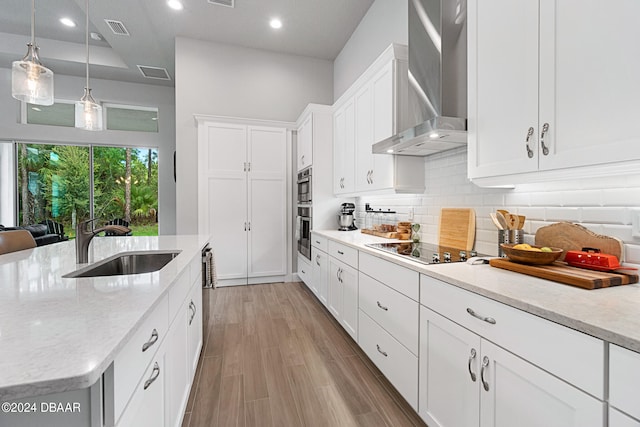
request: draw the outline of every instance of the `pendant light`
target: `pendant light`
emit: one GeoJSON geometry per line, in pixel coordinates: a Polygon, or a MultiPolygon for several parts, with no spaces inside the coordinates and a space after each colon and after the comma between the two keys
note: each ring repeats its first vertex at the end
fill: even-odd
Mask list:
{"type": "Polygon", "coordinates": [[[54,91],[53,72],[41,64],[38,54],[38,47],[35,42],[35,0],[32,0],[31,17],[31,41],[27,45],[28,49],[26,55],[19,61],[12,62],[12,95],[14,98],[24,102],[40,105],[52,105],[54,102],[54,91]]]}
{"type": "Polygon", "coordinates": [[[86,32],[85,36],[86,48],[86,85],[84,89],[84,93],[80,100],[75,103],[75,127],[92,131],[99,131],[103,130],[103,122],[102,107],[92,98],[91,91],[89,84],[89,0],[86,0],[86,32]]]}

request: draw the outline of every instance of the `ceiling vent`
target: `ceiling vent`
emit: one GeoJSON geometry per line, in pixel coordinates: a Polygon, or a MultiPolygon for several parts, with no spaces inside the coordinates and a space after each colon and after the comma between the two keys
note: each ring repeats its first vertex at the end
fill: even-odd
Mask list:
{"type": "Polygon", "coordinates": [[[234,8],[234,6],[235,0],[208,0],[208,3],[216,5],[219,5],[234,8]]]}
{"type": "Polygon", "coordinates": [[[170,76],[165,68],[147,66],[141,65],[136,65],[144,77],[152,79],[171,80],[170,76]]]}
{"type": "Polygon", "coordinates": [[[124,25],[121,21],[106,19],[104,20],[115,35],[122,35],[129,36],[130,34],[124,25]]]}

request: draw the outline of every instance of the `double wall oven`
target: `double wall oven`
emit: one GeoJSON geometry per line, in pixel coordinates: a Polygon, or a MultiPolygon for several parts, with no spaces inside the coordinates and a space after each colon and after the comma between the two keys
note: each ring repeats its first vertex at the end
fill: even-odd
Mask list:
{"type": "Polygon", "coordinates": [[[296,231],[298,252],[310,260],[311,258],[311,242],[312,214],[312,181],[311,166],[298,173],[297,184],[297,214],[296,231]]]}

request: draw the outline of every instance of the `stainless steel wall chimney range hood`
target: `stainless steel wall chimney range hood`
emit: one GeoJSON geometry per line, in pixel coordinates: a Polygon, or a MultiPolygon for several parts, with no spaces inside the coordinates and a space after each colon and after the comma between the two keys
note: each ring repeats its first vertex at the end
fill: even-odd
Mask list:
{"type": "Polygon", "coordinates": [[[403,118],[400,128],[407,129],[372,146],[372,152],[376,154],[390,153],[400,155],[425,156],[467,145],[466,119],[467,111],[467,74],[466,0],[409,0],[409,54],[407,106],[408,116],[403,118]]]}

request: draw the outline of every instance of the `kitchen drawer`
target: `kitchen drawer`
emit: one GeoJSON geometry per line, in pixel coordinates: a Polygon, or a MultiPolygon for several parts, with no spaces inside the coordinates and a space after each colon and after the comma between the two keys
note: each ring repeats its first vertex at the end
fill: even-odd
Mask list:
{"type": "Polygon", "coordinates": [[[118,419],[140,380],[161,344],[168,330],[168,299],[166,295],[141,324],[115,358],[114,363],[114,405],[115,419],[118,419]]]}
{"type": "Polygon", "coordinates": [[[313,288],[312,283],[312,269],[310,261],[303,256],[298,254],[298,277],[311,289],[313,288]]]}
{"type": "Polygon", "coordinates": [[[367,314],[415,355],[418,355],[419,302],[414,301],[393,289],[360,272],[359,277],[359,308],[367,314]]]}
{"type": "Polygon", "coordinates": [[[640,354],[616,345],[610,344],[610,357],[609,361],[610,377],[610,385],[609,383],[610,396],[609,401],[610,405],[640,420],[640,354]]]}
{"type": "Polygon", "coordinates": [[[427,307],[500,346],[600,399],[604,399],[604,341],[574,330],[446,283],[425,275],[421,275],[420,303],[427,307]]]}
{"type": "Polygon", "coordinates": [[[171,324],[178,313],[193,284],[191,276],[190,268],[185,268],[178,276],[178,277],[170,288],[169,293],[169,323],[171,324]]]}
{"type": "Polygon", "coordinates": [[[328,242],[327,238],[324,237],[312,232],[311,242],[313,247],[315,247],[322,251],[327,252],[328,250],[328,242]]]}
{"type": "Polygon", "coordinates": [[[359,338],[358,342],[360,346],[368,356],[413,408],[417,411],[418,383],[418,358],[409,351],[360,309],[359,312],[359,338]]]}
{"type": "Polygon", "coordinates": [[[190,262],[189,266],[191,283],[193,284],[197,281],[202,283],[202,258],[199,254],[190,262]]]}
{"type": "Polygon", "coordinates": [[[374,256],[364,252],[359,252],[359,270],[364,273],[416,301],[419,301],[419,273],[393,263],[374,256]]]}
{"type": "Polygon", "coordinates": [[[608,427],[640,427],[640,421],[634,419],[620,412],[613,408],[609,408],[609,422],[608,427]]]}
{"type": "Polygon", "coordinates": [[[339,243],[329,239],[328,245],[329,255],[357,269],[358,267],[358,250],[348,246],[339,243]]]}

